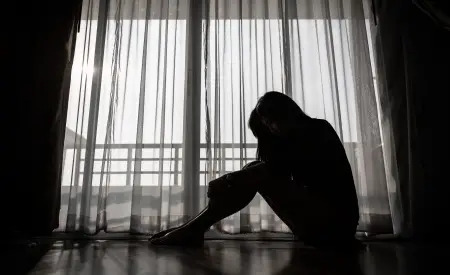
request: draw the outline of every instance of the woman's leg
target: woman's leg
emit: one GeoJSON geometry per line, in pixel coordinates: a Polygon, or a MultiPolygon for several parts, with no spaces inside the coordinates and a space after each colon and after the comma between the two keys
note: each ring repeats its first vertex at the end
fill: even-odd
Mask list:
{"type": "Polygon", "coordinates": [[[306,194],[306,192],[302,186],[295,183],[292,179],[290,175],[269,167],[266,163],[259,162],[248,169],[248,175],[253,175],[253,179],[247,179],[250,180],[257,181],[257,191],[264,199],[281,220],[285,223],[296,236],[302,238],[305,234],[305,224],[312,212],[310,199],[306,194]]]}
{"type": "Polygon", "coordinates": [[[282,168],[278,169],[269,166],[265,163],[259,162],[254,162],[243,170],[230,174],[234,183],[238,185],[254,186],[281,220],[286,224],[297,237],[304,241],[315,245],[337,243],[351,243],[354,237],[356,227],[344,218],[349,213],[343,213],[341,208],[336,203],[329,200],[326,195],[310,191],[304,188],[302,184],[296,183],[291,177],[289,173],[284,173],[282,168]]]}
{"type": "Polygon", "coordinates": [[[353,238],[354,234],[351,230],[341,230],[348,227],[343,224],[335,221],[341,213],[335,213],[334,206],[317,194],[312,194],[296,183],[287,175],[271,170],[264,162],[252,162],[241,170],[228,174],[210,182],[208,188],[209,204],[198,216],[180,227],[158,233],[150,242],[157,244],[196,245],[203,243],[203,235],[213,224],[245,207],[253,198],[258,191],[280,218],[291,230],[300,239],[314,243],[340,241],[347,242],[353,238]]]}
{"type": "Polygon", "coordinates": [[[251,173],[259,176],[258,183],[258,191],[277,215],[291,230],[297,237],[306,243],[314,245],[326,246],[336,244],[341,245],[352,244],[355,239],[356,224],[347,218],[350,212],[346,214],[336,201],[331,201],[326,195],[310,191],[302,185],[295,182],[289,175],[285,175],[281,172],[272,170],[266,164],[262,163],[255,167],[255,170],[251,173]]]}
{"type": "Polygon", "coordinates": [[[193,219],[179,227],[160,232],[150,239],[152,244],[171,245],[200,245],[203,241],[204,232],[208,230],[212,225],[238,211],[245,207],[253,198],[256,194],[257,190],[257,182],[249,179],[252,178],[247,169],[256,163],[254,162],[244,167],[242,170],[228,174],[210,182],[208,188],[208,192],[209,202],[207,207],[193,219]]]}
{"type": "Polygon", "coordinates": [[[212,225],[224,218],[240,210],[248,204],[253,198],[258,191],[273,210],[291,230],[295,234],[300,237],[303,235],[303,226],[306,219],[305,214],[307,210],[314,212],[314,210],[305,206],[308,202],[303,190],[290,180],[289,176],[284,175],[270,170],[267,164],[257,161],[248,164],[241,170],[228,174],[210,182],[208,188],[208,192],[209,202],[207,207],[193,219],[181,226],[160,232],[150,239],[153,244],[176,245],[198,245],[202,243],[204,232],[209,229],[212,225]]]}

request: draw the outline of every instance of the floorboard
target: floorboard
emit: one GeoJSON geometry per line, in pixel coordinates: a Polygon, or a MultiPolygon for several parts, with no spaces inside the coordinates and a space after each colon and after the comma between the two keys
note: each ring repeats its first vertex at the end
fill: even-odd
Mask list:
{"type": "MultiPolygon", "coordinates": [[[[187,274],[192,275],[213,274],[350,274],[384,275],[435,274],[444,274],[449,255],[447,245],[422,245],[407,243],[385,242],[377,242],[365,243],[363,248],[356,253],[347,253],[342,249],[317,249],[305,246],[298,242],[288,241],[218,241],[208,240],[202,248],[161,247],[149,245],[145,240],[135,241],[113,240],[79,241],[68,240],[51,242],[47,251],[28,274],[91,274],[98,275],[105,274],[109,275],[122,274],[187,274]]],[[[16,267],[21,265],[20,256],[16,261],[10,263],[18,272],[24,270],[16,267]]],[[[22,267],[26,265],[27,258],[22,257],[22,267]]],[[[3,274],[12,274],[16,272],[9,272],[3,274]]]]}

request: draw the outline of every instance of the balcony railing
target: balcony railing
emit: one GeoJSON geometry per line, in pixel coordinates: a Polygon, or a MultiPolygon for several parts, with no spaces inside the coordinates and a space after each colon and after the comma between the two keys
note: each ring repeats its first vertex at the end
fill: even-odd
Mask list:
{"type": "MultiPolygon", "coordinates": [[[[101,174],[115,177],[114,185],[127,186],[133,185],[133,175],[139,174],[143,177],[162,175],[164,184],[169,180],[171,186],[178,186],[182,184],[183,155],[183,145],[178,143],[176,144],[108,144],[110,145],[99,144],[95,147],[93,176],[98,178],[101,174]],[[106,169],[106,165],[102,167],[102,164],[108,162],[113,169],[106,169]],[[108,158],[104,153],[104,149],[108,150],[108,158]],[[134,165],[139,161],[141,165],[134,165]],[[136,151],[141,152],[136,155],[136,151]]],[[[210,146],[212,153],[208,163],[207,152],[207,144],[200,144],[200,185],[205,185],[205,175],[210,172],[213,178],[239,169],[248,162],[255,159],[257,144],[255,143],[238,144],[228,143],[214,144],[210,146]],[[208,166],[209,163],[214,166],[208,166]]],[[[64,167],[65,173],[70,173],[75,182],[82,178],[85,159],[85,146],[65,146],[65,164],[69,164],[70,167],[64,167]],[[73,159],[74,166],[71,165],[73,159]]],[[[344,146],[350,157],[358,153],[358,144],[353,142],[345,142],[344,146]]],[[[354,158],[349,158],[351,164],[355,174],[357,174],[358,167],[354,158]]],[[[143,184],[158,185],[156,177],[149,180],[145,180],[143,184]]],[[[63,185],[70,185],[70,183],[63,181],[63,185]]]]}
{"type": "MultiPolygon", "coordinates": [[[[176,186],[181,184],[183,153],[182,144],[110,144],[108,145],[100,144],[95,147],[93,175],[126,175],[122,186],[129,186],[133,184],[132,179],[134,174],[149,175],[165,175],[172,177],[171,184],[176,186]],[[117,165],[123,169],[115,170],[108,170],[101,164],[107,160],[113,168],[115,164],[122,164],[126,163],[126,165],[117,165]],[[141,169],[136,169],[136,162],[140,162],[141,169]],[[108,157],[105,153],[104,150],[108,150],[108,157]],[[140,154],[135,154],[137,150],[140,154]]],[[[213,176],[224,174],[240,168],[246,163],[255,159],[257,144],[253,143],[242,144],[224,143],[209,146],[212,152],[210,160],[207,156],[207,144],[200,144],[200,176],[201,180],[208,171],[207,162],[209,159],[215,166],[213,176]]],[[[85,146],[65,146],[65,163],[70,163],[73,159],[66,159],[68,151],[72,151],[75,166],[74,168],[75,178],[79,178],[83,175],[85,146]]],[[[202,181],[201,185],[206,184],[202,181]]]]}

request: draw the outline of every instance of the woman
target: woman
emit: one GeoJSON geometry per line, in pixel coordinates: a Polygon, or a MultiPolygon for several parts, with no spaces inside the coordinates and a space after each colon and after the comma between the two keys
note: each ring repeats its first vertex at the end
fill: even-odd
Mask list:
{"type": "Polygon", "coordinates": [[[258,191],[274,211],[298,238],[309,244],[336,244],[353,243],[359,216],[358,203],[351,169],[342,144],[334,129],[327,121],[308,117],[290,97],[277,92],[269,92],[260,98],[249,119],[249,126],[258,141],[257,161],[250,163],[241,170],[223,176],[210,182],[208,188],[209,203],[207,207],[196,217],[182,226],[157,233],[150,239],[152,244],[173,245],[202,245],[204,232],[213,224],[245,207],[258,191]]]}

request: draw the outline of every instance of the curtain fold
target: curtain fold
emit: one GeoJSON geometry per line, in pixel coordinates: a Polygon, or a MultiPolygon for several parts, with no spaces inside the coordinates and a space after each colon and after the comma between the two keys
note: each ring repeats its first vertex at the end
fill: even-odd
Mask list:
{"type": "Polygon", "coordinates": [[[20,3],[12,1],[2,6],[3,11],[20,10],[20,15],[14,12],[4,13],[3,17],[6,26],[0,48],[0,57],[2,68],[0,87],[3,96],[0,118],[3,126],[1,152],[6,161],[2,168],[2,192],[5,196],[0,205],[3,210],[1,232],[9,238],[17,238],[47,235],[58,226],[61,164],[65,125],[65,106],[69,92],[64,89],[70,74],[72,51],[71,46],[75,33],[78,7],[81,1],[73,0],[62,2],[55,1],[20,3]],[[20,22],[20,24],[9,24],[9,22],[20,22]]]}
{"type": "Polygon", "coordinates": [[[436,23],[447,30],[450,30],[450,4],[444,1],[426,0],[413,0],[412,2],[426,14],[436,23]]]}
{"type": "Polygon", "coordinates": [[[395,187],[401,190],[401,203],[403,217],[400,232],[402,237],[420,240],[431,240],[435,238],[434,229],[445,227],[448,221],[439,217],[445,216],[450,208],[446,195],[446,186],[441,179],[446,177],[447,157],[449,150],[448,141],[448,124],[445,120],[449,117],[447,105],[448,94],[440,92],[450,87],[448,63],[450,59],[449,48],[449,33],[445,26],[445,14],[447,3],[440,1],[376,1],[378,24],[374,29],[380,76],[380,97],[383,109],[382,124],[389,124],[392,129],[385,144],[394,154],[386,160],[395,167],[398,174],[398,183],[395,187]]]}
{"type": "MultiPolygon", "coordinates": [[[[352,167],[359,198],[361,216],[359,230],[372,233],[393,233],[399,208],[395,201],[398,195],[394,173],[385,162],[387,152],[383,142],[383,131],[390,132],[389,127],[381,128],[379,106],[370,34],[366,31],[371,22],[364,10],[362,0],[249,0],[211,0],[207,1],[163,0],[85,0],[77,40],[67,123],[62,189],[61,231],[93,233],[103,230],[109,232],[151,233],[183,223],[205,206],[207,182],[219,176],[238,169],[256,157],[256,140],[247,126],[248,117],[258,98],[267,91],[276,90],[291,96],[308,115],[329,120],[342,140],[352,167]]],[[[287,228],[258,194],[246,208],[216,224],[213,229],[220,233],[289,232],[287,228]]]]}

